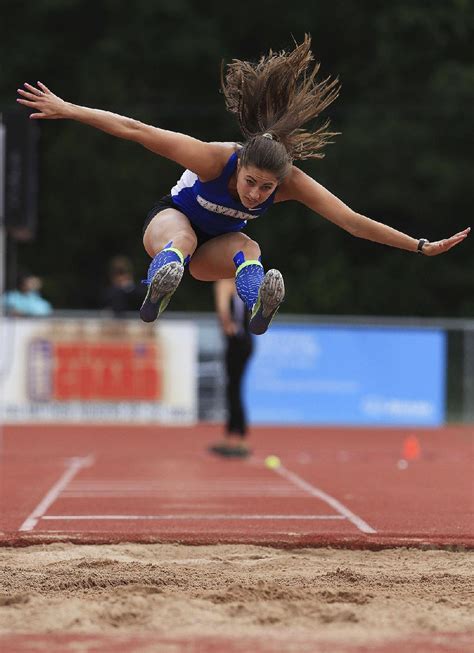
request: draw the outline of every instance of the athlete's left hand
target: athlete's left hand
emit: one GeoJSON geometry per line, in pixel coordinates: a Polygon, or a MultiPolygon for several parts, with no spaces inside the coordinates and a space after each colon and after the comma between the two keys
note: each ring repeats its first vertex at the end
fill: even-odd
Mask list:
{"type": "Polygon", "coordinates": [[[449,238],[438,241],[433,242],[429,242],[424,245],[422,251],[423,254],[429,256],[435,256],[444,253],[453,247],[461,243],[469,235],[471,228],[469,227],[454,235],[449,238]]]}

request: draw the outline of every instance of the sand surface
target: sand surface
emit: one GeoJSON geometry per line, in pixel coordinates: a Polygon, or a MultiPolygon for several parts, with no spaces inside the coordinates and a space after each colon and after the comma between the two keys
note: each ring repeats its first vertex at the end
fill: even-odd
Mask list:
{"type": "Polygon", "coordinates": [[[114,545],[82,545],[62,544],[0,549],[0,634],[20,632],[135,633],[165,633],[169,636],[262,636],[276,636],[288,642],[287,651],[293,650],[291,642],[299,641],[377,642],[412,634],[474,631],[473,552],[395,549],[376,552],[330,549],[281,550],[247,545],[196,546],[122,543],[114,545]]]}

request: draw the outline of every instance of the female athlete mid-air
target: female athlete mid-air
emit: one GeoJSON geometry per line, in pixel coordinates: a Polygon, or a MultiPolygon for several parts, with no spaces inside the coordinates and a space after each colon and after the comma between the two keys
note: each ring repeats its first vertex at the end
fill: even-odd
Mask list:
{"type": "Polygon", "coordinates": [[[68,119],[80,122],[120,138],[137,142],[157,154],[180,164],[186,170],[171,191],[153,207],[146,219],[143,240],[145,249],[152,259],[147,276],[148,291],[140,311],[141,319],[150,323],[164,310],[180,282],[186,265],[197,280],[210,281],[234,277],[238,294],[251,312],[250,331],[255,334],[264,334],[284,298],[285,290],[281,273],[274,269],[264,272],[259,244],[243,233],[247,222],[260,217],[275,203],[295,200],[357,237],[429,256],[441,254],[463,241],[469,235],[470,227],[446,239],[434,242],[412,237],[354,211],[315,180],[293,164],[295,160],[323,157],[322,150],[334,134],[327,131],[328,122],[313,131],[303,127],[331,104],[338,95],[338,80],[316,80],[319,65],[314,63],[310,37],[306,36],[303,42],[290,51],[271,52],[255,63],[235,59],[227,67],[222,83],[227,109],[236,116],[244,139],[243,143],[204,142],[188,135],[159,128],[111,112],[79,106],[62,100],[39,81],[36,87],[25,82],[17,101],[33,110],[31,119],[68,119]]]}

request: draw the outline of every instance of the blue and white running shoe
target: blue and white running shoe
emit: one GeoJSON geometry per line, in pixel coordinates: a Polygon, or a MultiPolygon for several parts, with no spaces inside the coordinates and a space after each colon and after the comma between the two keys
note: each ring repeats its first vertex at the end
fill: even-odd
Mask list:
{"type": "Polygon", "coordinates": [[[265,275],[259,289],[257,300],[253,307],[249,324],[249,328],[250,332],[256,335],[260,335],[266,332],[272,320],[284,299],[285,295],[285,288],[283,278],[280,272],[275,269],[270,269],[265,275]]]}
{"type": "Polygon", "coordinates": [[[140,316],[143,322],[153,322],[166,308],[173,294],[177,288],[182,278],[184,270],[183,264],[179,261],[174,260],[161,266],[156,272],[150,267],[148,278],[145,282],[148,286],[148,290],[144,301],[140,309],[140,316]]]}

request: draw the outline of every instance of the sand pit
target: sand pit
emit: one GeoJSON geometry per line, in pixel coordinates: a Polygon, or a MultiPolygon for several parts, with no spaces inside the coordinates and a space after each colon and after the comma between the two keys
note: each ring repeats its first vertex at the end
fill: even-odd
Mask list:
{"type": "Polygon", "coordinates": [[[0,634],[20,632],[133,633],[165,633],[169,636],[263,636],[273,635],[287,642],[296,641],[380,642],[413,634],[474,631],[473,553],[435,550],[394,549],[375,552],[321,548],[317,549],[283,550],[245,545],[196,546],[122,543],[114,545],[82,545],[62,544],[0,549],[1,580],[0,593],[0,634]]]}

